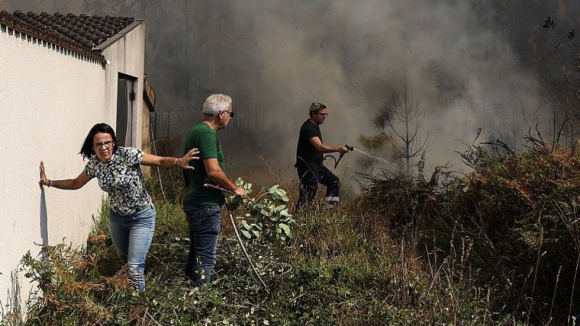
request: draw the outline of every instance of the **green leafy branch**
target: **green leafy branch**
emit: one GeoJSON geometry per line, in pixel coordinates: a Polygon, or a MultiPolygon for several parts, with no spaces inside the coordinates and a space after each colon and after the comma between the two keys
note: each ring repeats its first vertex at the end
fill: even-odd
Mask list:
{"type": "MultiPolygon", "coordinates": [[[[239,229],[245,240],[252,241],[256,241],[260,239],[265,239],[269,241],[275,241],[288,242],[292,237],[292,226],[295,220],[293,215],[289,213],[287,204],[289,200],[286,191],[280,188],[278,184],[267,189],[263,188],[253,200],[243,201],[238,197],[232,195],[228,199],[228,208],[233,211],[241,207],[244,209],[244,214],[235,218],[239,221],[239,229]]],[[[252,185],[239,178],[235,181],[236,185],[245,189],[247,194],[252,192],[252,185]]]]}

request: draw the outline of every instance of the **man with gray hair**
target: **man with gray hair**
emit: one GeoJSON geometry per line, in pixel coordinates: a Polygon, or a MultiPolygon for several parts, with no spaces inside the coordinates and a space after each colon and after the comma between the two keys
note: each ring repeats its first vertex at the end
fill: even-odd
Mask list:
{"type": "Polygon", "coordinates": [[[198,286],[211,282],[211,274],[216,263],[218,236],[221,229],[220,221],[221,207],[225,202],[225,196],[221,191],[213,188],[204,187],[205,183],[213,184],[230,191],[241,197],[246,197],[245,189],[237,186],[227,177],[223,151],[217,136],[217,131],[226,127],[234,116],[231,97],[221,94],[213,94],[208,97],[203,106],[203,120],[194,126],[189,132],[185,140],[184,149],[198,148],[200,159],[190,163],[195,169],[184,170],[184,177],[186,187],[183,200],[183,207],[189,227],[190,245],[186,266],[186,276],[198,286]]]}

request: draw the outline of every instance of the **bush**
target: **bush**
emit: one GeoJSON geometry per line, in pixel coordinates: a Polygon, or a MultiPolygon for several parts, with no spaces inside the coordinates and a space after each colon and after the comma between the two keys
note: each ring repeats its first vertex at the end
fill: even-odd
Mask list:
{"type": "MultiPolygon", "coordinates": [[[[452,279],[457,280],[465,277],[464,272],[469,271],[474,284],[492,295],[492,310],[502,314],[509,313],[516,320],[537,323],[566,323],[568,317],[580,313],[572,304],[579,299],[580,292],[575,284],[580,258],[580,247],[577,208],[580,201],[580,157],[577,152],[558,146],[534,146],[520,154],[509,150],[495,151],[483,146],[470,147],[462,156],[475,171],[464,175],[455,175],[443,183],[433,184],[384,174],[382,178],[370,177],[361,204],[386,214],[387,220],[393,230],[416,230],[414,241],[418,248],[429,247],[429,258],[440,257],[436,269],[448,264],[452,279]],[[452,264],[461,268],[454,271],[452,264]]],[[[505,149],[500,141],[494,144],[505,149]]]]}

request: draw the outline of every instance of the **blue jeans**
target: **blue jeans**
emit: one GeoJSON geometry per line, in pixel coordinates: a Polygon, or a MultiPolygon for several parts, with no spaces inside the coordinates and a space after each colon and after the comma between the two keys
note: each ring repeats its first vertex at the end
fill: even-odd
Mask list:
{"type": "Polygon", "coordinates": [[[215,266],[216,261],[218,238],[221,228],[221,215],[220,206],[216,205],[190,204],[184,204],[183,207],[189,227],[190,245],[186,266],[186,276],[195,283],[198,287],[211,281],[211,274],[215,266]]]}
{"type": "Polygon", "coordinates": [[[145,260],[152,241],[155,226],[156,214],[155,207],[151,205],[144,209],[132,214],[123,216],[111,211],[109,215],[109,225],[112,241],[115,246],[118,255],[121,260],[127,264],[129,278],[139,291],[145,291],[145,280],[144,276],[145,266],[145,260]]]}

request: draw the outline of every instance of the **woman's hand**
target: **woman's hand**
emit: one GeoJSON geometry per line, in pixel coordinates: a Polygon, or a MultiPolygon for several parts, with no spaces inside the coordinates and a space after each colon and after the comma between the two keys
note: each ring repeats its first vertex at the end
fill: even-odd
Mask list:
{"type": "Polygon", "coordinates": [[[184,169],[189,169],[193,170],[194,168],[195,167],[189,165],[189,162],[193,160],[197,160],[200,158],[197,156],[199,153],[199,149],[195,148],[186,153],[182,158],[180,158],[176,161],[176,165],[184,169]]]}
{"type": "Polygon", "coordinates": [[[42,160],[40,163],[40,179],[39,183],[42,185],[46,186],[50,186],[50,180],[47,179],[45,172],[44,164],[42,160]]]}

